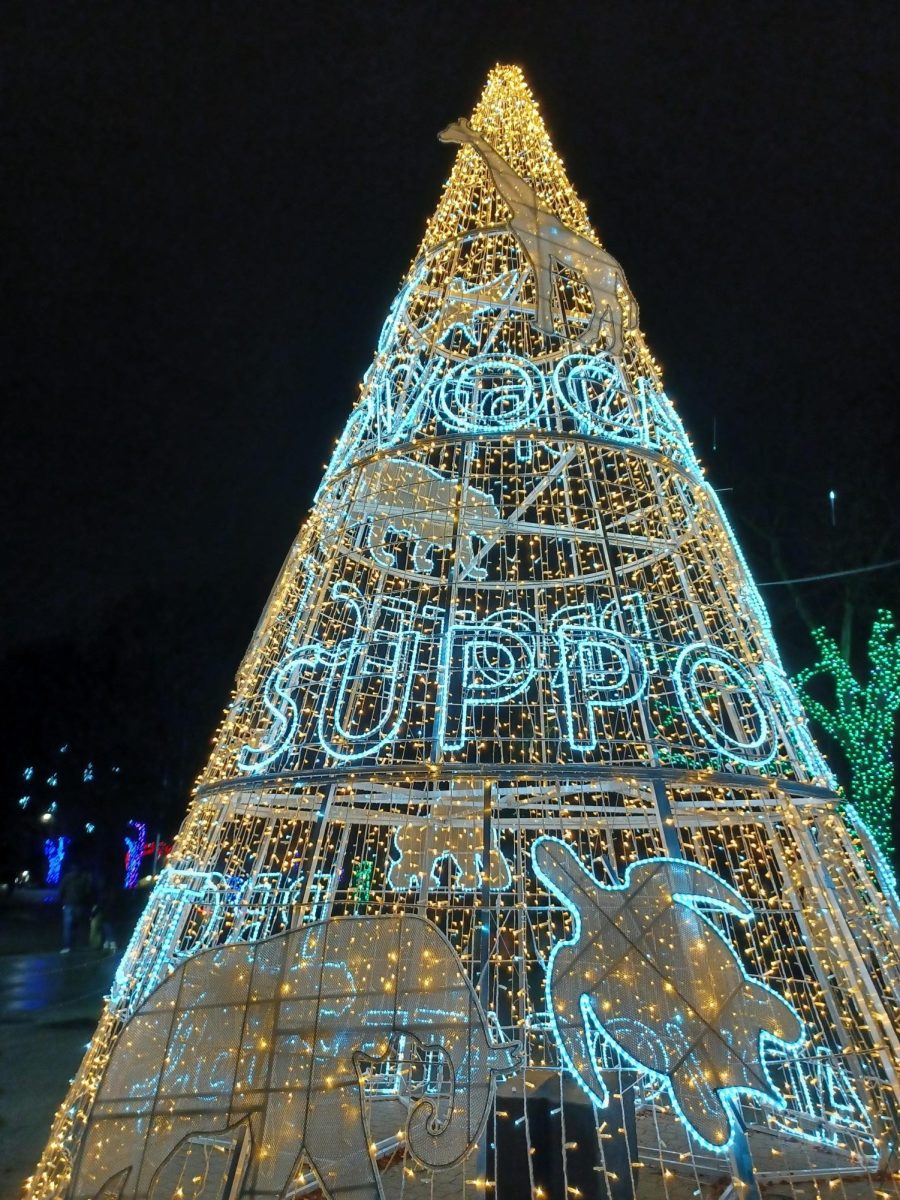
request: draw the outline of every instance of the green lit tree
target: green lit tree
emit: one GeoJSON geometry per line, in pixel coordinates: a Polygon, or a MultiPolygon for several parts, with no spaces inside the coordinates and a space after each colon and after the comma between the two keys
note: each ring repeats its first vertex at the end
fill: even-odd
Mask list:
{"type": "Polygon", "coordinates": [[[864,685],[856,679],[836,640],[820,627],[811,633],[819,652],[819,661],[798,674],[795,682],[808,713],[837,744],[846,758],[850,773],[850,797],[885,853],[893,856],[892,808],[895,788],[893,759],[891,750],[897,712],[900,707],[900,642],[892,613],[879,609],[868,642],[870,669],[868,682],[864,685]],[[809,687],[812,680],[830,675],[834,685],[834,699],[831,707],[812,694],[809,687]]]}

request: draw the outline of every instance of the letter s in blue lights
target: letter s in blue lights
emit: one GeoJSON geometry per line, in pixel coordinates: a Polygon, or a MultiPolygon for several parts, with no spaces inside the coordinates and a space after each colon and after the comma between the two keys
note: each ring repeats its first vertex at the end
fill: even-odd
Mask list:
{"type": "Polygon", "coordinates": [[[337,582],[332,589],[332,597],[348,606],[351,614],[353,633],[339,643],[332,652],[320,707],[319,736],[324,748],[339,761],[349,761],[372,755],[396,737],[404,721],[423,635],[416,623],[439,618],[439,612],[430,605],[420,610],[416,602],[391,596],[383,596],[369,606],[358,588],[350,583],[337,582]]]}
{"type": "Polygon", "coordinates": [[[273,670],[266,682],[263,694],[263,706],[272,719],[264,737],[255,745],[245,744],[240,751],[236,764],[239,771],[257,773],[265,771],[278,761],[295,740],[298,732],[299,712],[295,699],[298,690],[304,681],[308,684],[314,682],[328,656],[327,651],[316,642],[298,648],[273,670]]]}

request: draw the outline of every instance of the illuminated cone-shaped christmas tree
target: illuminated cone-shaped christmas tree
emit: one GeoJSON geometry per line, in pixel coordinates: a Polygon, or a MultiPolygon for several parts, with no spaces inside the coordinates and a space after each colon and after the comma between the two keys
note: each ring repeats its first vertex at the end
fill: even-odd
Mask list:
{"type": "Polygon", "coordinates": [[[235,693],[173,853],[126,953],[107,1010],[57,1122],[30,1194],[88,1196],[474,1196],[621,1196],[718,1195],[729,1174],[741,1196],[768,1180],[790,1178],[797,1197],[840,1182],[841,1195],[888,1195],[897,1134],[900,911],[889,872],[856,814],[841,804],[777,654],[764,606],[641,336],[637,306],[619,264],[599,245],[518,68],[495,68],[472,118],[451,123],[439,137],[459,146],[451,177],[384,326],[373,363],[237,675],[235,693]]]}

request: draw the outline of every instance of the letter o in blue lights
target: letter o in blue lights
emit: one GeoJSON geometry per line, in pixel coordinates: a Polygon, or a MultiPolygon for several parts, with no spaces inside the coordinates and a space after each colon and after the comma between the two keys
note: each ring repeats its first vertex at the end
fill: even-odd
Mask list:
{"type": "Polygon", "coordinates": [[[723,650],[701,643],[695,643],[684,648],[676,660],[673,678],[679,700],[688,719],[704,741],[729,758],[744,765],[757,766],[768,762],[775,754],[777,747],[770,710],[739,662],[723,650]],[[727,691],[744,713],[748,702],[753,714],[743,737],[736,737],[722,726],[707,709],[706,704],[710,691],[722,696],[727,691]]]}
{"type": "Polygon", "coordinates": [[[575,418],[580,432],[592,435],[611,437],[626,443],[641,442],[645,435],[643,424],[636,416],[629,401],[628,389],[621,371],[613,359],[606,355],[570,354],[559,361],[554,372],[554,383],[563,404],[575,418]]]}
{"type": "Polygon", "coordinates": [[[545,393],[543,377],[529,361],[512,355],[486,355],[459,363],[446,375],[439,389],[437,403],[439,415],[450,428],[458,432],[495,434],[510,433],[536,425],[544,409],[545,393]]]}

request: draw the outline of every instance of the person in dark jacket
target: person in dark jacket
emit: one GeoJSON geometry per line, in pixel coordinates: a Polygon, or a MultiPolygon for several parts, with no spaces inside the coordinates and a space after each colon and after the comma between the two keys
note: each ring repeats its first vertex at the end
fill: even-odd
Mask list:
{"type": "Polygon", "coordinates": [[[60,884],[59,897],[62,908],[63,926],[63,946],[59,952],[65,954],[71,951],[79,928],[83,923],[89,909],[92,887],[90,875],[74,862],[65,873],[60,884]]]}
{"type": "Polygon", "coordinates": [[[91,913],[91,930],[90,943],[93,948],[111,952],[115,952],[117,948],[112,921],[117,899],[117,889],[107,880],[101,880],[95,895],[95,900],[91,913]]]}

